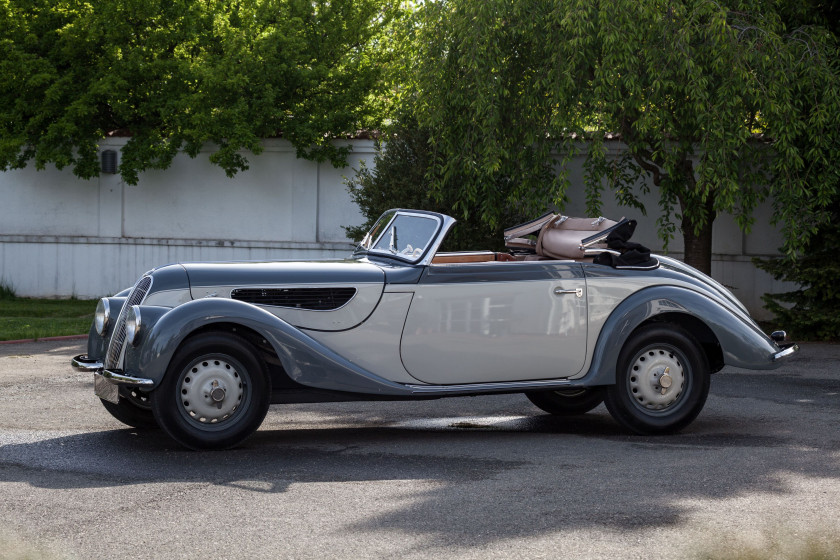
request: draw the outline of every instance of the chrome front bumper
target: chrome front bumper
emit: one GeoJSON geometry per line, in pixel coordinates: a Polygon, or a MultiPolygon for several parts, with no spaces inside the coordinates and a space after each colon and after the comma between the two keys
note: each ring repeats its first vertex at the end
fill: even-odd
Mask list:
{"type": "Polygon", "coordinates": [[[94,371],[103,369],[104,365],[100,362],[83,354],[75,357],[71,360],[71,365],[76,369],[82,371],[94,371]]]}
{"type": "Polygon", "coordinates": [[[74,357],[71,361],[71,365],[78,370],[83,371],[91,372],[108,380],[113,383],[118,384],[132,385],[142,387],[151,387],[155,385],[154,380],[145,378],[134,377],[127,375],[120,371],[110,370],[104,369],[104,365],[100,362],[91,358],[86,355],[81,355],[74,357]]]}

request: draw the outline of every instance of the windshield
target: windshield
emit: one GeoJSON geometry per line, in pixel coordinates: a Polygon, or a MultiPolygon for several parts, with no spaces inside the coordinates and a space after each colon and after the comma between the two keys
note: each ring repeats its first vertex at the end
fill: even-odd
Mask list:
{"type": "Polygon", "coordinates": [[[361,251],[395,257],[413,263],[418,262],[434,239],[441,226],[441,222],[438,216],[398,211],[387,211],[377,222],[358,246],[357,252],[361,251]]]}

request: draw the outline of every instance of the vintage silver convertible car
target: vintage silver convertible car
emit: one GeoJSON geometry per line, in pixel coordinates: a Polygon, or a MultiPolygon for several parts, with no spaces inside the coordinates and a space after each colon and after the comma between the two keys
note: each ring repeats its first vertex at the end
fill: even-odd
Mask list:
{"type": "Polygon", "coordinates": [[[742,304],[722,285],[678,260],[656,255],[644,263],[629,264],[592,257],[622,254],[603,247],[609,233],[622,225],[594,219],[590,238],[559,241],[567,250],[549,248],[553,228],[561,231],[565,218],[549,215],[535,223],[538,229],[512,228],[516,236],[534,232],[540,238],[512,237],[510,246],[526,248],[508,253],[478,252],[441,253],[438,249],[456,220],[443,214],[414,210],[392,210],[384,214],[347,261],[188,263],[163,266],[144,274],[131,289],[99,301],[85,354],[72,359],[74,367],[94,373],[95,392],[111,415],[132,427],[159,427],[183,446],[196,449],[227,448],[239,444],[259,427],[272,403],[327,402],[358,400],[408,400],[523,392],[537,407],[556,415],[582,414],[603,402],[618,424],[642,434],[672,433],[694,421],[706,402],[711,374],[726,365],[769,370],[798,349],[779,331],[768,338],[751,319],[742,304]]]}

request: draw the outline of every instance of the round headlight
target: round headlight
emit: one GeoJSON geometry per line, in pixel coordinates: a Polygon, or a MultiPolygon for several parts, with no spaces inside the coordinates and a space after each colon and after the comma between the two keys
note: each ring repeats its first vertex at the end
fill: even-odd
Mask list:
{"type": "Polygon", "coordinates": [[[128,310],[126,317],[126,339],[129,344],[134,345],[139,341],[142,325],[140,310],[138,306],[131,306],[128,310]]]}
{"type": "Polygon", "coordinates": [[[105,336],[109,325],[110,317],[110,306],[108,301],[105,297],[99,300],[96,309],[94,319],[95,331],[101,336],[105,336]]]}

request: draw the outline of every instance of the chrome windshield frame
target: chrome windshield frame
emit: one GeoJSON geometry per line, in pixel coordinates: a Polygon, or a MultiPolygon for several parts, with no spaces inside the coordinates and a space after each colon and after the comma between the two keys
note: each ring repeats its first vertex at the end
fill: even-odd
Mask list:
{"type": "Polygon", "coordinates": [[[355,249],[353,255],[357,256],[382,257],[396,260],[411,265],[419,265],[424,266],[429,264],[439,248],[451,227],[456,223],[455,219],[443,214],[420,210],[392,209],[385,212],[377,221],[370,231],[377,229],[381,222],[389,213],[393,213],[381,230],[376,232],[376,238],[372,238],[369,231],[355,249]],[[435,231],[428,239],[421,254],[417,257],[393,252],[389,250],[382,250],[374,249],[386,235],[392,235],[392,227],[397,218],[402,216],[415,217],[426,219],[432,219],[436,221],[435,231]]]}

